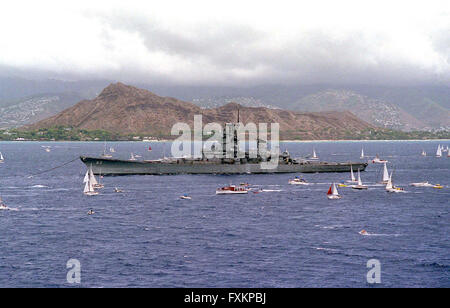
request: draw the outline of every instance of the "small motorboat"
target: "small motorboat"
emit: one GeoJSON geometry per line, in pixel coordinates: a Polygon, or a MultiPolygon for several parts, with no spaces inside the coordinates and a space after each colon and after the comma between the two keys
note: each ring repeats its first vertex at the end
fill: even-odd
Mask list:
{"type": "Polygon", "coordinates": [[[372,160],[372,163],[386,163],[389,161],[381,159],[380,159],[377,153],[376,157],[372,160]]]}
{"type": "Polygon", "coordinates": [[[90,210],[86,213],[89,215],[92,215],[96,213],[94,212],[96,211],[90,210]]]}
{"type": "Polygon", "coordinates": [[[114,192],[117,193],[124,193],[122,192],[124,191],[119,188],[115,187],[114,192]]]}
{"type": "Polygon", "coordinates": [[[288,184],[289,183],[291,185],[309,185],[309,184],[305,179],[297,177],[294,178],[296,179],[289,180],[288,184]]]}
{"type": "Polygon", "coordinates": [[[0,210],[6,210],[10,209],[6,206],[6,203],[5,205],[1,198],[0,196],[0,210]]]}
{"type": "Polygon", "coordinates": [[[327,193],[327,198],[330,200],[334,200],[341,199],[341,196],[340,196],[336,187],[336,186],[334,182],[330,187],[327,193]]]}
{"type": "Polygon", "coordinates": [[[427,181],[425,182],[411,183],[410,186],[417,187],[432,187],[435,186],[427,181]]]}
{"type": "Polygon", "coordinates": [[[364,235],[369,235],[369,233],[365,230],[364,229],[360,231],[359,234],[364,235]]]}
{"type": "Polygon", "coordinates": [[[192,198],[186,194],[185,194],[181,196],[180,195],[180,199],[187,200],[192,200],[192,198]]]}
{"type": "Polygon", "coordinates": [[[344,183],[340,183],[339,182],[338,187],[348,187],[348,185],[344,183]]]}
{"type": "Polygon", "coordinates": [[[444,186],[440,184],[436,184],[431,187],[437,189],[442,189],[443,187],[444,186]]]}
{"type": "Polygon", "coordinates": [[[248,194],[249,190],[248,188],[232,185],[224,187],[223,187],[216,190],[216,195],[233,194],[248,194]]]}

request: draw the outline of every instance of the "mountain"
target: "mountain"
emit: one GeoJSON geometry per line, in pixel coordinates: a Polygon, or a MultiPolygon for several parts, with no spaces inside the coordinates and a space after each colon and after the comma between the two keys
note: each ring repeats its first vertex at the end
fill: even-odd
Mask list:
{"type": "Polygon", "coordinates": [[[379,127],[383,127],[392,129],[413,130],[426,127],[426,124],[422,122],[401,108],[394,104],[378,99],[370,98],[348,90],[334,90],[330,89],[306,96],[295,102],[291,105],[291,109],[302,111],[345,111],[349,110],[361,119],[379,127]]]}
{"type": "MultiPolygon", "coordinates": [[[[365,85],[329,85],[325,84],[309,85],[300,84],[288,85],[266,85],[234,87],[218,86],[196,86],[145,84],[132,84],[143,89],[151,90],[163,96],[176,97],[182,100],[191,102],[203,108],[216,108],[232,102],[236,102],[246,107],[262,107],[314,112],[338,110],[342,111],[348,110],[373,125],[407,131],[412,130],[433,130],[450,131],[450,87],[445,85],[435,86],[387,86],[365,85]]],[[[47,92],[56,95],[75,93],[82,99],[91,99],[98,95],[110,82],[106,80],[92,80],[70,81],[49,79],[33,80],[0,76],[0,108],[5,108],[27,100],[31,97],[47,96],[47,92]]],[[[40,119],[19,115],[27,121],[17,121],[15,113],[21,113],[12,110],[13,116],[2,114],[1,119],[11,119],[11,121],[3,120],[1,127],[14,127],[18,125],[28,124],[40,119]]],[[[48,102],[56,105],[47,109],[52,112],[45,112],[41,118],[56,114],[64,108],[70,106],[69,100],[62,104],[58,101],[48,102]]],[[[80,100],[70,100],[73,105],[80,100]]],[[[22,112],[27,113],[26,107],[22,112]]]]}
{"type": "Polygon", "coordinates": [[[319,101],[314,98],[323,97],[323,92],[336,92],[336,96],[343,100],[341,93],[353,93],[347,96],[351,104],[355,96],[359,96],[359,101],[363,101],[365,106],[370,106],[364,117],[373,125],[404,130],[450,130],[450,86],[446,85],[430,86],[425,85],[407,86],[350,85],[336,85],[328,84],[306,85],[302,84],[286,85],[266,85],[243,87],[211,87],[189,86],[162,86],[141,84],[140,87],[147,89],[152,89],[163,95],[174,96],[193,102],[203,107],[215,107],[223,105],[232,100],[250,106],[264,106],[268,107],[295,110],[304,110],[304,103],[311,99],[307,106],[309,111],[334,110],[334,104],[338,99],[329,99],[328,103],[319,101]],[[377,106],[381,107],[381,111],[386,115],[380,117],[377,113],[371,114],[377,110],[377,106]],[[395,113],[392,117],[386,114],[391,111],[395,113]],[[318,101],[318,108],[314,107],[318,101]]]}
{"type": "Polygon", "coordinates": [[[0,107],[0,129],[18,127],[39,121],[55,114],[73,105],[77,102],[84,98],[77,93],[57,93],[53,94],[44,94],[32,96],[16,100],[5,107],[0,107]]]}
{"type": "Polygon", "coordinates": [[[169,97],[161,97],[149,91],[120,83],[108,85],[94,100],[84,100],[56,115],[32,125],[27,126],[26,129],[38,129],[62,126],[90,130],[103,130],[125,134],[143,134],[168,137],[174,124],[180,122],[186,123],[193,127],[194,115],[203,114],[203,124],[215,122],[223,123],[236,121],[237,112],[239,108],[242,122],[267,123],[276,122],[280,124],[280,134],[283,139],[297,138],[306,139],[340,139],[353,134],[374,129],[374,126],[362,121],[348,111],[340,112],[318,112],[308,113],[258,107],[245,107],[232,102],[220,107],[208,109],[204,109],[194,104],[169,97]]]}

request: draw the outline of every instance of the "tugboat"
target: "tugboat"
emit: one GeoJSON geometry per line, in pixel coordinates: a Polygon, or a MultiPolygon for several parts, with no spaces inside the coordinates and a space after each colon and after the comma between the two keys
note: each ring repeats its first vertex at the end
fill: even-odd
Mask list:
{"type": "Polygon", "coordinates": [[[233,194],[248,194],[249,190],[249,189],[239,186],[231,185],[229,186],[223,187],[216,190],[216,195],[233,194]]]}

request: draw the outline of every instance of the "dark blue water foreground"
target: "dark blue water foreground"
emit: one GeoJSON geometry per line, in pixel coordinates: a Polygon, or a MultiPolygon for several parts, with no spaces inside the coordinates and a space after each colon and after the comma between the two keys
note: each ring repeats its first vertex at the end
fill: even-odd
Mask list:
{"type": "MultiPolygon", "coordinates": [[[[78,160],[62,168],[30,178],[26,176],[63,164],[81,154],[101,154],[103,143],[0,143],[6,162],[0,165],[0,194],[9,207],[18,211],[0,211],[0,287],[66,287],[66,262],[73,257],[81,262],[81,287],[366,287],[367,260],[374,258],[382,262],[381,287],[450,287],[450,217],[449,213],[450,157],[434,158],[438,142],[323,142],[319,143],[285,143],[282,148],[287,147],[293,156],[305,155],[311,152],[314,145],[321,159],[337,161],[359,160],[361,146],[368,155],[379,154],[390,161],[389,168],[395,167],[394,182],[409,191],[404,194],[387,194],[382,186],[374,186],[380,176],[381,165],[370,165],[362,175],[362,181],[370,185],[369,191],[355,191],[349,188],[340,188],[341,201],[328,201],[325,195],[330,183],[348,179],[349,174],[309,174],[304,177],[316,185],[297,187],[287,184],[292,175],[255,175],[225,176],[205,175],[104,177],[105,188],[99,196],[87,197],[82,194],[85,166],[78,160]],[[226,184],[248,182],[265,191],[242,196],[215,196],[215,189],[226,184]],[[408,183],[424,181],[445,185],[443,189],[409,187],[408,183]],[[122,195],[112,192],[116,186],[126,190],[122,195]],[[193,200],[180,200],[178,196],[188,193],[193,200]],[[372,235],[362,236],[357,232],[366,229],[372,235]],[[44,151],[45,144],[52,146],[50,154],[44,151]],[[95,209],[96,215],[87,216],[88,209],[95,209]],[[428,152],[428,157],[421,157],[422,148],[428,152]]],[[[129,158],[131,151],[147,159],[170,153],[168,144],[152,143],[153,152],[147,152],[148,143],[107,143],[116,149],[118,157],[129,158]]]]}

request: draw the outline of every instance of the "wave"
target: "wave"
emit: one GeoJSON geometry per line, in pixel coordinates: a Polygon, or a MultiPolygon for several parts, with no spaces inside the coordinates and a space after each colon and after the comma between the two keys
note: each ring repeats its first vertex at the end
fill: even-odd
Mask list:
{"type": "Polygon", "coordinates": [[[41,185],[35,185],[30,187],[34,188],[49,188],[49,186],[41,185]]]}

